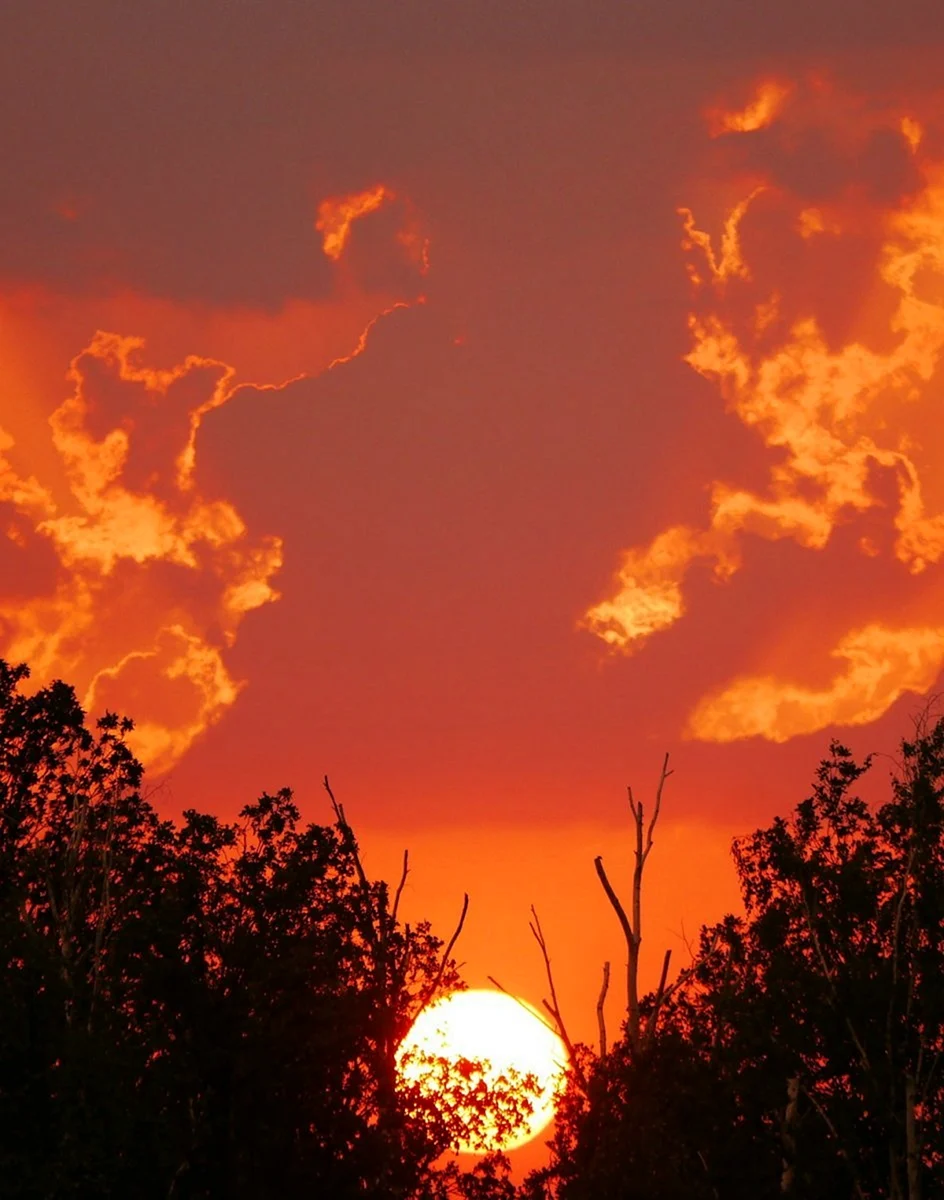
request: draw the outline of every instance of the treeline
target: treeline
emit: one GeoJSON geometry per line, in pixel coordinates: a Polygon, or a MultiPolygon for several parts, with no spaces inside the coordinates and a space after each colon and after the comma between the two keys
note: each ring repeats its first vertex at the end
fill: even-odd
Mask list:
{"type": "Polygon", "coordinates": [[[872,763],[859,763],[837,742],[817,771],[812,794],[793,813],[733,845],[745,913],[702,930],[695,959],[674,988],[644,998],[635,1035],[628,1019],[622,1040],[604,1055],[587,1055],[583,1086],[571,1086],[558,1127],[550,1169],[530,1181],[529,1197],[552,1196],[561,1200],[783,1200],[934,1200],[944,1194],[944,723],[923,721],[902,745],[885,804],[871,807],[855,795],[856,784],[872,763]]]}
{"type": "MultiPolygon", "coordinates": [[[[231,824],[192,809],[178,822],[163,820],[142,793],[142,770],[124,743],[129,724],[111,715],[90,729],[71,689],[60,682],[29,695],[22,687],[26,669],[0,666],[0,1196],[36,1200],[79,1198],[240,1200],[310,1196],[380,1200],[765,1200],[769,1197],[932,1200],[944,1190],[944,723],[929,724],[903,745],[886,804],[871,808],[854,795],[865,769],[837,744],[818,772],[813,793],[793,814],[735,844],[745,914],[703,931],[694,961],[672,985],[629,1005],[628,1019],[613,1046],[578,1047],[546,1167],[515,1187],[500,1155],[465,1173],[441,1164],[442,1150],[483,1130],[490,1114],[457,1084],[439,1103],[397,1087],[395,1049],[421,1007],[459,982],[451,953],[426,925],[405,926],[398,917],[399,888],[368,880],[343,808],[335,802],[333,824],[303,826],[289,791],[263,796],[231,824]]],[[[515,1121],[515,1101],[505,1097],[506,1120],[515,1121]]]]}

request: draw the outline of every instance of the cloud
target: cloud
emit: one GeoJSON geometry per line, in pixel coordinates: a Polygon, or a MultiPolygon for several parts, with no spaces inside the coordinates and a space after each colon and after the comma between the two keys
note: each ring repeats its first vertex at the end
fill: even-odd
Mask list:
{"type": "Polygon", "coordinates": [[[716,137],[726,133],[742,132],[753,132],[768,126],[779,116],[792,89],[791,85],[775,79],[768,79],[761,82],[754,95],[744,107],[732,110],[721,107],[711,108],[706,113],[706,119],[711,136],[716,137]]]}
{"type": "Polygon", "coordinates": [[[874,721],[905,693],[924,693],[932,687],[944,663],[944,627],[890,629],[875,623],[845,635],[829,654],[845,664],[825,688],[808,687],[776,676],[749,676],[735,680],[716,693],[701,700],[690,716],[686,735],[703,741],[728,742],[758,735],[778,743],[834,725],[855,726],[874,721]]]}
{"type": "MultiPolygon", "coordinates": [[[[888,571],[920,576],[944,557],[944,511],[928,505],[942,461],[934,423],[944,345],[944,163],[922,157],[919,119],[899,112],[874,112],[865,117],[852,102],[830,106],[831,90],[816,80],[805,90],[761,84],[756,100],[724,122],[713,113],[713,132],[747,131],[788,121],[784,144],[823,121],[830,139],[841,140],[862,169],[815,210],[772,168],[759,180],[756,159],[740,183],[747,190],[722,221],[718,248],[689,209],[682,209],[683,241],[696,304],[689,318],[691,345],[684,361],[719,390],[728,412],[755,434],[766,461],[766,485],[760,489],[722,478],[709,482],[710,506],[705,527],[675,526],[623,554],[613,595],[588,609],[583,624],[612,648],[628,653],[684,616],[686,574],[699,559],[712,564],[716,581],[726,582],[743,566],[752,538],[791,541],[808,550],[828,554],[837,530],[869,518],[887,537],[861,536],[859,552],[889,559],[888,571]],[[871,246],[867,296],[840,277],[828,278],[829,247],[851,242],[855,255],[871,246]],[[909,192],[879,187],[875,156],[884,156],[886,178],[901,155],[915,160],[920,186],[909,192]],[[825,271],[833,290],[824,291],[818,274],[825,271]],[[838,111],[841,129],[828,126],[838,111]]],[[[770,676],[746,677],[699,702],[688,725],[691,736],[715,741],[759,734],[776,741],[834,724],[859,724],[878,718],[903,692],[929,689],[942,663],[941,630],[901,628],[887,622],[848,632],[832,653],[850,664],[824,692],[770,676]]]]}
{"type": "Polygon", "coordinates": [[[324,254],[333,261],[339,260],[347,242],[353,221],[369,214],[394,199],[394,193],[381,183],[361,192],[339,197],[329,197],[320,203],[315,224],[316,230],[322,234],[322,246],[324,254]]]}
{"type": "Polygon", "coordinates": [[[95,713],[111,707],[134,716],[133,748],[154,771],[168,770],[235,702],[246,681],[234,678],[226,660],[247,615],[278,601],[277,579],[286,551],[279,533],[252,531],[218,480],[212,487],[202,476],[199,449],[202,424],[238,394],[264,406],[267,393],[343,365],[366,350],[370,331],[385,314],[423,299],[361,292],[348,274],[343,291],[332,303],[292,302],[275,314],[175,306],[166,301],[124,294],[86,302],[90,313],[140,320],[164,350],[178,353],[183,342],[199,336],[233,353],[235,362],[189,352],[158,366],[147,337],[98,330],[69,366],[64,397],[56,397],[35,357],[72,337],[76,300],[42,292],[0,294],[7,337],[18,346],[9,363],[3,409],[18,432],[0,427],[0,560],[5,566],[0,584],[0,655],[30,664],[37,686],[58,675],[75,683],[86,707],[95,713]],[[240,373],[240,357],[277,377],[251,383],[240,373]],[[299,352],[297,333],[307,333],[299,352]]]}

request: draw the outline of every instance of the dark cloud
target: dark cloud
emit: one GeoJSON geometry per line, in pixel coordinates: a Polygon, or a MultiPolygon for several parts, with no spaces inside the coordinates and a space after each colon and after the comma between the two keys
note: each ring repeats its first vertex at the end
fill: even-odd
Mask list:
{"type": "MultiPolygon", "coordinates": [[[[490,98],[458,95],[449,63],[474,61],[487,78],[519,69],[524,90],[508,117],[527,143],[527,72],[535,62],[572,61],[588,54],[619,56],[645,69],[661,57],[705,61],[790,54],[814,55],[932,43],[942,36],[938,0],[856,3],[851,0],[745,3],[741,0],[646,2],[480,0],[472,5],[410,0],[391,5],[369,0],[139,0],[131,5],[113,0],[38,0],[5,7],[0,20],[0,155],[7,178],[17,181],[0,195],[0,276],[46,282],[59,290],[122,285],[160,296],[276,309],[287,297],[320,297],[330,290],[332,277],[311,229],[315,202],[323,195],[356,190],[386,177],[391,169],[451,154],[476,154],[475,113],[490,98]]],[[[826,167],[815,146],[806,147],[811,169],[826,167]]],[[[555,97],[539,93],[541,103],[554,107],[555,97]]]]}
{"type": "MultiPolygon", "coordinates": [[[[31,526],[10,502],[0,502],[0,578],[3,582],[4,598],[16,602],[22,602],[39,594],[45,595],[54,593],[60,570],[58,559],[46,540],[36,535],[31,526]]],[[[4,637],[8,630],[4,629],[0,631],[4,637]]],[[[4,615],[0,612],[0,623],[4,615]]]]}
{"type": "Polygon", "coordinates": [[[899,129],[885,128],[867,131],[863,137],[852,142],[836,129],[809,126],[797,128],[794,124],[778,122],[749,134],[730,134],[724,149],[728,165],[759,173],[805,202],[815,204],[835,199],[851,188],[858,189],[872,204],[887,205],[914,193],[920,185],[920,175],[906,141],[899,129]]]}

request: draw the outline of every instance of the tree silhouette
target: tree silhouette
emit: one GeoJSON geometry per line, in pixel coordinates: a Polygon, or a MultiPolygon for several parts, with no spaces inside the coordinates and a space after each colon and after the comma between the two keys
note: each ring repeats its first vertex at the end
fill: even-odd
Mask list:
{"type": "Polygon", "coordinates": [[[944,724],[920,724],[913,739],[903,743],[888,802],[872,808],[852,793],[871,762],[859,763],[838,743],[818,770],[812,795],[792,814],[734,844],[745,912],[703,931],[695,966],[667,996],[658,991],[640,1004],[640,1022],[659,1010],[660,1023],[655,1037],[642,1044],[630,1023],[613,1049],[584,1066],[585,1088],[572,1088],[560,1111],[550,1167],[529,1180],[531,1196],[623,1198],[775,1197],[916,1200],[944,1193],[944,856],[944,724]]]}
{"type": "MultiPolygon", "coordinates": [[[[333,795],[334,825],[303,825],[289,790],[262,796],[230,824],[191,809],[179,825],[160,818],[139,791],[143,772],[123,741],[131,723],[108,715],[91,732],[71,689],[58,682],[29,696],[21,690],[27,671],[0,662],[0,1188],[15,1197],[286,1197],[318,1191],[337,1197],[413,1197],[434,1185],[440,1153],[490,1121],[489,1097],[461,1094],[461,1078],[446,1089],[451,1102],[397,1088],[395,1051],[420,1007],[459,983],[451,953],[425,924],[402,926],[387,885],[367,879],[351,827],[333,795]]],[[[501,1111],[512,1126],[527,1106],[527,1094],[515,1089],[501,1111]]]]}
{"type": "MultiPolygon", "coordinates": [[[[191,809],[177,822],[162,819],[142,793],[142,770],[124,742],[131,723],[108,714],[91,730],[71,689],[60,682],[28,694],[25,668],[0,665],[0,1194],[28,1200],[140,1197],[144,1200],[237,1200],[317,1194],[373,1200],[808,1200],[934,1200],[944,1189],[944,722],[921,724],[902,748],[886,803],[869,806],[854,793],[870,762],[859,763],[838,743],[817,773],[812,794],[790,815],[734,843],[745,911],[703,930],[692,968],[636,1002],[631,960],[623,1035],[598,1053],[572,1043],[571,1083],[561,1103],[549,1164],[516,1187],[504,1157],[489,1154],[467,1172],[441,1155],[459,1143],[487,1146],[490,1130],[513,1131],[530,1110],[529,1081],[510,1076],[488,1096],[480,1063],[431,1058],[418,1077],[398,1075],[397,1049],[420,1008],[459,983],[453,953],[469,900],[448,943],[398,917],[409,857],[395,889],[367,877],[352,828],[326,780],[334,821],[305,825],[289,790],[262,795],[230,823],[191,809]]],[[[632,916],[624,913],[630,959],[641,941],[639,890],[658,805],[646,825],[634,801],[637,854],[632,916]]],[[[549,975],[548,1013],[563,1029],[543,931],[534,912],[532,929],[549,975]]]]}

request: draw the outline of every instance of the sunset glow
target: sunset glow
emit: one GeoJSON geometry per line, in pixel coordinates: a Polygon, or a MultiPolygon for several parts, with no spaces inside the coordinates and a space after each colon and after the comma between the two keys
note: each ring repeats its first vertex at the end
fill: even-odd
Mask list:
{"type": "Polygon", "coordinates": [[[518,999],[496,991],[472,990],[452,993],[423,1010],[397,1051],[402,1079],[428,1087],[434,1099],[443,1087],[434,1063],[439,1058],[459,1069],[464,1061],[477,1066],[470,1080],[459,1070],[462,1093],[479,1094],[479,1081],[484,1087],[486,1112],[490,1101],[488,1096],[501,1081],[506,1081],[525,1098],[525,1115],[521,1128],[502,1136],[493,1118],[485,1118],[485,1144],[464,1141],[455,1148],[464,1153],[513,1149],[538,1136],[552,1120],[568,1057],[560,1039],[535,1010],[518,999]]]}
{"type": "MultiPolygon", "coordinates": [[[[837,531],[869,517],[869,533],[859,537],[860,554],[887,557],[912,576],[927,572],[944,554],[944,508],[927,506],[928,475],[936,469],[933,444],[920,432],[935,395],[944,334],[944,163],[923,160],[913,188],[891,205],[871,204],[855,190],[837,198],[828,214],[806,207],[777,177],[770,177],[729,210],[718,243],[697,227],[691,210],[681,211],[696,305],[688,319],[692,345],[684,361],[717,388],[727,410],[762,440],[770,461],[767,485],[758,491],[726,479],[711,480],[708,524],[703,529],[679,526],[658,534],[649,546],[626,551],[619,573],[619,591],[587,612],[586,624],[611,647],[631,652],[653,633],[667,629],[685,613],[684,580],[699,560],[709,566],[717,583],[725,583],[749,561],[750,539],[789,540],[810,552],[827,553],[837,531]],[[804,289],[813,281],[792,277],[787,294],[777,274],[785,260],[765,258],[764,241],[757,241],[756,263],[744,251],[745,227],[766,201],[766,223],[780,240],[827,238],[836,245],[867,230],[873,242],[871,294],[882,297],[884,328],[868,317],[867,304],[851,317],[844,341],[829,335],[804,289]]],[[[764,675],[740,677],[699,700],[687,724],[688,736],[716,742],[760,735],[777,742],[832,726],[873,722],[904,693],[925,693],[944,664],[944,626],[913,628],[874,622],[843,634],[828,656],[846,664],[825,688],[803,686],[802,679],[764,675]]],[[[857,133],[864,140],[876,129],[898,129],[910,152],[918,149],[917,124],[911,118],[881,114],[857,133]]],[[[727,124],[727,132],[751,132],[758,127],[753,118],[727,124]]],[[[829,128],[829,110],[817,110],[814,119],[829,128]]],[[[808,271],[816,271],[816,246],[811,247],[808,271]]],[[[770,100],[764,124],[778,116],[770,100]]]]}
{"type": "MultiPolygon", "coordinates": [[[[302,380],[348,364],[365,351],[370,333],[381,319],[424,300],[417,296],[384,302],[358,330],[356,310],[341,341],[333,330],[320,346],[326,314],[283,312],[284,324],[298,328],[300,315],[308,321],[306,369],[292,376],[250,383],[228,362],[191,353],[169,366],[154,366],[146,337],[98,331],[65,371],[64,397],[36,395],[33,422],[23,423],[24,410],[11,412],[17,436],[0,426],[0,502],[8,508],[7,538],[22,562],[20,579],[30,578],[29,563],[52,559],[58,566],[41,591],[25,598],[20,587],[5,597],[0,584],[0,652],[10,660],[30,662],[36,684],[64,674],[75,681],[89,710],[134,709],[137,723],[131,739],[137,754],[154,772],[166,771],[234,704],[246,681],[235,678],[224,660],[246,615],[280,599],[275,579],[284,562],[284,541],[278,533],[253,534],[231,500],[204,492],[199,472],[198,441],[205,418],[238,397],[264,404],[268,396],[302,380]],[[21,452],[21,442],[45,444],[35,459],[21,452]],[[42,478],[34,472],[37,461],[45,462],[42,478]]],[[[226,314],[206,331],[208,340],[229,345],[238,357],[265,355],[268,370],[294,366],[298,350],[281,346],[277,319],[257,326],[257,344],[245,348],[225,334],[226,314]]],[[[170,323],[162,309],[140,304],[142,321],[162,339],[170,323]]],[[[368,213],[388,195],[381,186],[376,205],[362,198],[343,207],[345,222],[368,213]]],[[[12,330],[22,321],[20,296],[0,300],[12,330]]],[[[347,225],[334,225],[328,254],[336,259],[343,251],[347,225]]],[[[42,297],[36,306],[45,314],[65,305],[56,297],[42,297]]],[[[343,219],[329,203],[332,222],[343,219]]]]}
{"type": "MultiPolygon", "coordinates": [[[[109,713],[129,717],[128,745],[145,767],[139,790],[157,815],[142,854],[191,808],[207,814],[207,828],[181,834],[182,855],[217,864],[222,895],[245,854],[244,922],[279,974],[296,968],[260,892],[305,879],[288,849],[276,864],[264,840],[331,819],[325,776],[350,815],[363,863],[330,870],[365,907],[347,925],[350,995],[379,995],[328,1086],[338,1092],[367,1059],[383,1065],[379,1106],[395,1095],[392,1054],[409,1016],[439,993],[467,985],[478,1012],[425,1045],[451,1054],[476,1032],[527,1028],[492,1048],[501,1066],[544,1070],[561,1058],[542,1021],[484,987],[555,1003],[568,1047],[617,1046],[630,1013],[625,929],[600,886],[598,858],[630,911],[636,844],[628,786],[649,816],[665,753],[673,766],[643,890],[639,990],[670,988],[692,961],[703,926],[745,911],[731,844],[793,809],[834,739],[883,764],[941,690],[944,673],[944,26],[929,0],[847,6],[667,0],[665,4],[371,4],[208,1],[192,6],[39,0],[0,13],[0,660],[30,666],[15,688],[32,700],[59,679],[72,687],[90,729],[109,713]],[[281,795],[284,809],[246,835],[246,807],[281,795]]],[[[325,1019],[299,1022],[313,1057],[337,1042],[330,952],[316,980],[303,978],[325,1019]]],[[[554,1108],[548,1096],[511,1167],[548,1155],[537,1129],[554,1108]]],[[[228,977],[220,984],[254,1022],[262,1009],[228,977]]],[[[240,949],[222,897],[213,928],[240,949]]],[[[213,1196],[211,1185],[191,1177],[172,1193],[213,1196]]],[[[198,1090],[173,1101],[185,1132],[198,1090]]],[[[42,873],[7,908],[27,913],[42,873]]],[[[172,1022],[152,1017],[158,1034],[187,1042],[172,1022]]],[[[867,806],[879,789],[874,772],[861,783],[867,806]]],[[[259,1015],[260,1039],[283,1019],[259,1015]]]]}

